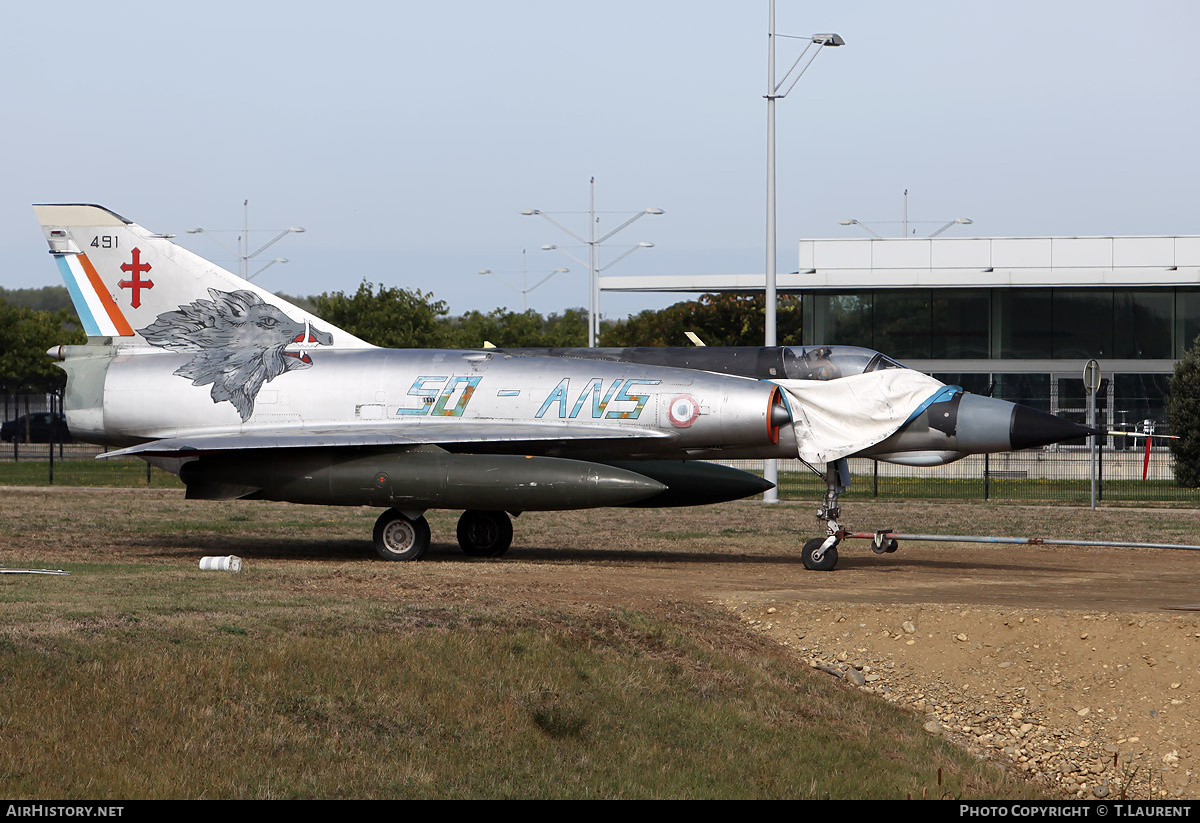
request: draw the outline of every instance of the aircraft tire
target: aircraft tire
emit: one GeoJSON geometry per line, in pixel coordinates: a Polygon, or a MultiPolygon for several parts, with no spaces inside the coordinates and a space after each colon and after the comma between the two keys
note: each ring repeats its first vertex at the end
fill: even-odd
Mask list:
{"type": "Polygon", "coordinates": [[[838,558],[837,545],[832,546],[824,552],[819,562],[813,560],[812,554],[824,543],[826,538],[817,537],[806,542],[802,551],[802,562],[806,569],[818,571],[830,571],[835,568],[838,558]]]}
{"type": "Polygon", "coordinates": [[[460,546],[466,555],[477,557],[498,557],[503,555],[511,545],[513,534],[511,519],[502,511],[466,510],[460,518],[457,527],[457,538],[460,546]]]}
{"type": "Polygon", "coordinates": [[[383,559],[391,561],[412,561],[420,559],[428,549],[431,540],[430,529],[424,516],[413,519],[409,519],[396,509],[389,509],[380,516],[375,524],[373,536],[374,544],[377,554],[383,559]]]}

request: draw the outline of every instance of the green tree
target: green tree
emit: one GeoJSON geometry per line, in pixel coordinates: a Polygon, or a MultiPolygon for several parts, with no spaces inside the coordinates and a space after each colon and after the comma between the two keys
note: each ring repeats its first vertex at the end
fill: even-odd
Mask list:
{"type": "Polygon", "coordinates": [[[446,302],[433,299],[433,294],[388,287],[378,284],[376,291],[365,279],[352,296],[340,291],[322,294],[311,298],[314,314],[372,344],[392,348],[434,348],[450,346],[451,329],[443,319],[448,314],[446,302]]]}
{"type": "Polygon", "coordinates": [[[4,300],[13,305],[44,311],[56,311],[62,309],[72,313],[73,308],[69,292],[65,286],[47,286],[42,288],[8,289],[0,287],[0,300],[4,300]]]}
{"type": "Polygon", "coordinates": [[[1166,404],[1166,410],[1172,433],[1180,438],[1170,442],[1174,458],[1174,471],[1177,482],[1184,487],[1200,487],[1200,337],[1176,364],[1170,383],[1170,391],[1166,404]]]}
{"type": "Polygon", "coordinates": [[[21,393],[48,392],[61,388],[65,380],[65,373],[54,366],[54,361],[47,354],[48,350],[57,345],[86,343],[86,335],[79,327],[73,312],[65,309],[49,312],[12,305],[0,298],[0,389],[12,394],[21,393]]]}
{"type": "MultiPolygon", "coordinates": [[[[707,346],[762,346],[765,332],[765,300],[762,294],[719,293],[702,295],[698,300],[681,302],[660,310],[647,310],[615,324],[602,333],[602,346],[687,346],[686,331],[695,332],[707,346]]],[[[780,295],[777,305],[777,339],[781,345],[799,344],[801,321],[800,298],[792,295],[780,295]]]]}
{"type": "Polygon", "coordinates": [[[544,317],[532,309],[519,313],[502,308],[486,313],[472,311],[450,320],[452,345],[457,348],[480,348],[485,341],[502,348],[527,347],[560,347],[581,346],[586,343],[586,312],[581,309],[570,309],[560,315],[554,314],[544,317]]]}

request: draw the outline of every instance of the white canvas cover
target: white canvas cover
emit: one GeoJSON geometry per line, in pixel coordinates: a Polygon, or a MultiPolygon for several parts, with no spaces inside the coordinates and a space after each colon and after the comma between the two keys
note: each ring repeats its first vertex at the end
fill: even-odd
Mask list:
{"type": "Polygon", "coordinates": [[[908,369],[886,369],[827,381],[782,379],[774,381],[788,394],[800,458],[811,463],[826,463],[855,453],[883,441],[905,423],[921,405],[946,388],[944,384],[924,374],[908,369]]]}

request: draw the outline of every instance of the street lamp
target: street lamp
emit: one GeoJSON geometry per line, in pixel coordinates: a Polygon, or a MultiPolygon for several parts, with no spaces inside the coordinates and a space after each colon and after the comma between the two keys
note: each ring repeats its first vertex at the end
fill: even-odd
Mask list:
{"type": "Polygon", "coordinates": [[[479,270],[479,275],[489,275],[513,289],[521,292],[523,301],[522,306],[522,313],[527,312],[527,295],[559,273],[569,273],[569,268],[559,268],[552,271],[531,287],[527,286],[526,251],[522,249],[522,286],[519,288],[495,272],[489,269],[479,270]]]}
{"type": "Polygon", "coordinates": [[[844,226],[856,225],[868,232],[877,239],[882,239],[884,238],[868,225],[856,219],[843,219],[839,223],[844,226]]]}
{"type": "Polygon", "coordinates": [[[252,280],[272,265],[276,263],[281,263],[285,264],[289,262],[288,258],[277,257],[263,266],[254,273],[246,278],[248,280],[252,280]]]}
{"type": "MultiPolygon", "coordinates": [[[[772,347],[777,345],[776,319],[777,299],[776,244],[775,100],[786,97],[824,46],[841,47],[846,42],[838,34],[815,34],[808,37],[808,41],[796,60],[777,84],[775,76],[775,1],[771,0],[770,6],[768,49],[767,120],[767,186],[765,320],[765,346],[772,347]],[[815,44],[816,49],[798,73],[791,75],[815,44]]],[[[778,465],[776,460],[766,460],[764,466],[764,477],[768,482],[777,483],[778,465]]],[[[777,503],[779,498],[776,486],[764,494],[764,503],[777,503]]]]}
{"type": "Polygon", "coordinates": [[[960,225],[970,225],[974,221],[968,218],[959,217],[948,222],[928,236],[930,238],[936,237],[949,228],[957,224],[960,225]]]}
{"type": "Polygon", "coordinates": [[[236,250],[215,236],[212,230],[207,230],[201,227],[188,228],[186,233],[195,234],[205,234],[235,256],[239,264],[238,275],[247,280],[251,279],[276,262],[287,263],[287,258],[276,258],[253,274],[247,277],[248,264],[250,260],[254,258],[288,234],[305,232],[304,227],[290,227],[282,230],[273,238],[254,251],[246,253],[249,246],[248,211],[248,198],[244,203],[244,224],[242,233],[238,240],[238,246],[236,250]]]}
{"type": "Polygon", "coordinates": [[[586,239],[562,224],[546,212],[535,209],[526,209],[519,212],[525,216],[539,215],[581,243],[589,247],[589,260],[585,261],[568,251],[556,245],[542,245],[542,250],[558,250],[589,270],[589,294],[588,347],[595,347],[599,331],[598,274],[638,249],[654,247],[652,243],[640,242],[603,266],[599,266],[599,246],[645,215],[662,215],[665,211],[655,208],[642,209],[603,236],[597,237],[597,227],[595,207],[595,177],[590,179],[589,235],[586,239]]]}
{"type": "MultiPolygon", "coordinates": [[[[959,217],[947,222],[935,231],[927,236],[925,239],[931,239],[938,236],[951,227],[957,225],[969,225],[973,224],[973,220],[969,218],[959,217]]],[[[864,222],[856,219],[842,219],[839,224],[845,226],[856,225],[869,233],[877,239],[884,239],[884,237],[864,222]]],[[[906,233],[909,222],[906,217],[904,224],[906,233]]],[[[934,222],[932,221],[912,221],[917,223],[924,222],[934,222]]]]}

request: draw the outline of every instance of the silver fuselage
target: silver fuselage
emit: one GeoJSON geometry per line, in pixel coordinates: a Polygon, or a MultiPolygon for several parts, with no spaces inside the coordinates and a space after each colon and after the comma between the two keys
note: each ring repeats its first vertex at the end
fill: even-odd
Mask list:
{"type": "Polygon", "coordinates": [[[66,405],[67,422],[77,439],[122,447],[159,439],[226,434],[369,430],[453,441],[455,432],[485,426],[494,434],[510,427],[510,436],[492,436],[477,446],[479,451],[517,451],[564,456],[608,454],[615,457],[795,456],[790,426],[771,426],[772,403],[778,403],[778,387],[766,381],[686,369],[475,351],[312,348],[308,353],[312,365],[267,382],[258,393],[252,415],[244,423],[229,403],[214,402],[208,385],[195,385],[177,374],[189,355],[162,351],[118,353],[111,357],[69,357],[63,365],[71,372],[66,405]],[[594,429],[596,440],[585,439],[594,429]]]}

